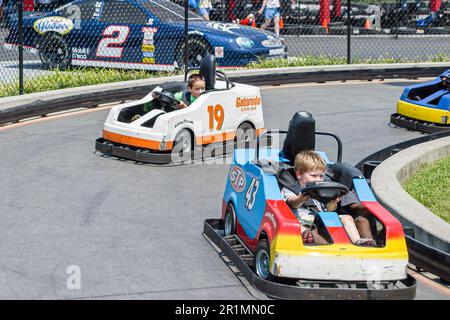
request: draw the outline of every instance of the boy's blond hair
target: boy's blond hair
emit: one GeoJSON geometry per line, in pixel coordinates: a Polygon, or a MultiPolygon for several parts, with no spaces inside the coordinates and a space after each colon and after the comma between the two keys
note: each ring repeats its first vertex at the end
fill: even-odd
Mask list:
{"type": "Polygon", "coordinates": [[[295,166],[295,171],[303,173],[314,171],[326,171],[326,164],[320,155],[315,152],[311,150],[305,150],[307,151],[302,151],[296,155],[294,164],[295,166]]]}

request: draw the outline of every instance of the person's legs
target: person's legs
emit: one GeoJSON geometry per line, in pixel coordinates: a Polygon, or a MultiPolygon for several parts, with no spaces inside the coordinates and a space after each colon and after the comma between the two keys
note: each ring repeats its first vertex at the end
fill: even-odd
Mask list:
{"type": "Polygon", "coordinates": [[[278,35],[279,37],[280,31],[279,24],[280,20],[280,16],[279,15],[274,17],[274,30],[277,36],[278,35]]]}
{"type": "Polygon", "coordinates": [[[264,24],[262,26],[261,24],[261,29],[263,29],[263,30],[267,28],[270,24],[271,23],[271,19],[267,19],[266,17],[264,24]]]}
{"type": "Polygon", "coordinates": [[[349,236],[350,240],[354,243],[355,243],[362,238],[361,237],[355,224],[353,218],[349,215],[340,215],[339,217],[344,228],[349,236]]]}
{"type": "Polygon", "coordinates": [[[358,230],[361,237],[364,238],[370,239],[374,239],[371,231],[371,227],[368,219],[364,217],[360,216],[359,216],[354,219],[354,221],[356,226],[358,230]]]}

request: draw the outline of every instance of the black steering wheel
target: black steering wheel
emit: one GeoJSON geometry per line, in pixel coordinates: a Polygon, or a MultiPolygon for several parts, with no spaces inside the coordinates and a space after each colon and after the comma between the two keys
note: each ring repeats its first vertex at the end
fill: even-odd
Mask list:
{"type": "Polygon", "coordinates": [[[170,107],[174,109],[178,109],[178,104],[181,102],[170,92],[166,91],[158,92],[160,91],[156,91],[152,93],[155,99],[159,100],[163,107],[170,107]]]}
{"type": "Polygon", "coordinates": [[[319,201],[326,205],[331,201],[335,199],[348,193],[349,191],[348,187],[340,183],[331,181],[325,181],[321,182],[318,182],[306,185],[301,191],[302,195],[307,195],[314,199],[319,201]]]}

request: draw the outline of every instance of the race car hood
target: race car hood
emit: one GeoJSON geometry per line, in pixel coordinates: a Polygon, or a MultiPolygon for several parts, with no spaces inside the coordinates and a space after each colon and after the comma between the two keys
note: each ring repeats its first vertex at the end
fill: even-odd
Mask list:
{"type": "Polygon", "coordinates": [[[259,44],[263,41],[267,40],[271,40],[270,47],[279,47],[283,45],[280,39],[274,33],[259,29],[253,28],[246,26],[238,24],[216,22],[212,21],[200,21],[196,22],[190,22],[189,27],[189,34],[198,33],[199,35],[213,33],[219,36],[223,36],[227,38],[235,38],[244,37],[248,39],[253,41],[255,44],[259,44]]]}

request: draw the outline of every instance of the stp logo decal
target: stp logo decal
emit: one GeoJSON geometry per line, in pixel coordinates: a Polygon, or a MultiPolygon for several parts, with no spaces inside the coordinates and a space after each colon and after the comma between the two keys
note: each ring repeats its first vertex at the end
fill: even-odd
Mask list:
{"type": "Polygon", "coordinates": [[[243,171],[240,167],[236,166],[235,166],[231,169],[230,174],[230,183],[232,187],[236,192],[243,192],[246,184],[246,180],[245,175],[243,171]]]}

